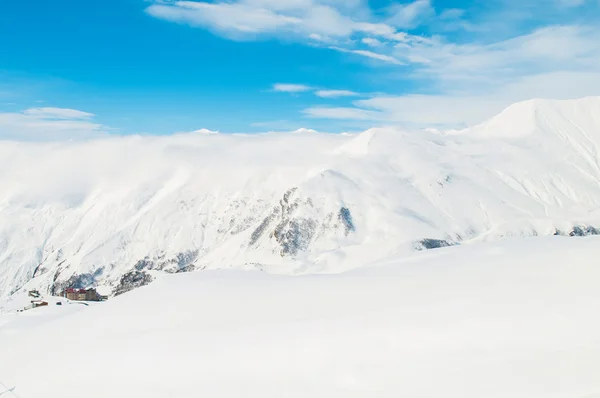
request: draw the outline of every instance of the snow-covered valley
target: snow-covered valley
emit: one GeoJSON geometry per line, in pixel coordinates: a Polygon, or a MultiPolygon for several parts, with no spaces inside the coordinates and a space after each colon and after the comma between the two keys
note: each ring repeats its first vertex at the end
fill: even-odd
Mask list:
{"type": "Polygon", "coordinates": [[[45,143],[0,142],[0,297],[28,287],[56,293],[67,287],[100,287],[108,293],[119,293],[150,281],[158,274],[222,268],[257,269],[280,274],[337,273],[392,256],[406,256],[419,249],[497,239],[543,235],[586,235],[600,232],[600,97],[569,101],[534,100],[513,105],[487,123],[462,131],[400,131],[392,128],[372,129],[359,134],[332,135],[306,131],[255,135],[191,134],[163,137],[121,137],[79,142],[45,143]]]}
{"type": "Polygon", "coordinates": [[[582,237],[540,237],[473,244],[422,252],[336,275],[304,275],[295,277],[237,270],[218,270],[161,276],[152,284],[93,306],[55,305],[0,317],[0,382],[20,398],[123,397],[262,397],[332,397],[567,398],[595,398],[600,396],[600,288],[600,236],[582,237]]]}

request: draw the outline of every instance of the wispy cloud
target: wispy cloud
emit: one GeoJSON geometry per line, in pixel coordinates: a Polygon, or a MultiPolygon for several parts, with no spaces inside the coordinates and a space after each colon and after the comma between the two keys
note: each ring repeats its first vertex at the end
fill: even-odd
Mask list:
{"type": "Polygon", "coordinates": [[[342,52],[356,54],[361,56],[396,65],[405,65],[405,63],[401,61],[397,58],[393,56],[374,52],[369,50],[363,50],[349,49],[333,46],[329,48],[342,52]]]}
{"type": "Polygon", "coordinates": [[[216,0],[215,2],[201,1],[156,1],[146,9],[147,13],[154,17],[177,23],[187,24],[192,26],[205,28],[228,38],[242,41],[255,39],[259,36],[292,37],[328,43],[345,42],[354,35],[365,35],[385,37],[389,40],[395,40],[394,36],[398,28],[379,20],[374,19],[366,1],[358,0],[351,1],[333,0],[234,0],[230,1],[216,0]]]}
{"type": "Polygon", "coordinates": [[[265,0],[239,0],[233,2],[219,1],[212,3],[201,1],[180,1],[166,3],[162,2],[154,4],[147,8],[147,13],[155,17],[175,22],[198,26],[205,27],[232,38],[244,40],[243,34],[268,34],[284,32],[306,36],[313,34],[324,36],[348,36],[352,31],[352,21],[344,16],[336,9],[327,5],[304,0],[279,1],[265,0]]]}
{"type": "Polygon", "coordinates": [[[319,90],[315,92],[315,95],[322,98],[331,98],[348,97],[359,96],[360,94],[352,91],[346,90],[319,90]]]}
{"type": "Polygon", "coordinates": [[[350,120],[370,120],[374,121],[381,120],[385,120],[387,116],[377,111],[357,108],[345,107],[312,107],[304,110],[303,113],[307,116],[314,118],[350,120]]]}
{"type": "Polygon", "coordinates": [[[368,37],[366,37],[361,40],[362,43],[367,45],[371,47],[379,47],[383,45],[383,43],[379,40],[374,38],[368,37]]]}
{"type": "Polygon", "coordinates": [[[493,116],[505,107],[515,102],[535,98],[545,98],[566,99],[579,98],[600,93],[600,73],[596,72],[581,73],[577,72],[555,72],[553,73],[534,75],[519,79],[506,85],[498,85],[488,92],[472,93],[470,91],[445,93],[434,95],[417,95],[413,94],[394,96],[376,96],[367,99],[354,101],[350,107],[309,107],[302,112],[307,116],[322,119],[370,120],[375,123],[400,124],[409,127],[464,127],[479,123],[493,116]]]}
{"type": "Polygon", "coordinates": [[[585,26],[548,26],[521,36],[488,44],[453,44],[439,38],[428,42],[397,44],[391,54],[412,66],[411,79],[429,87],[434,87],[437,93],[426,95],[415,93],[400,95],[376,96],[365,100],[355,101],[352,107],[343,108],[315,107],[308,108],[304,113],[312,117],[339,119],[341,114],[346,118],[363,120],[370,117],[374,122],[403,123],[418,126],[436,125],[463,126],[478,123],[500,111],[504,107],[514,102],[535,98],[547,98],[566,99],[600,94],[600,72],[597,67],[600,62],[600,42],[594,39],[600,36],[600,28],[585,26]]]}
{"type": "Polygon", "coordinates": [[[313,89],[309,86],[304,85],[300,84],[290,84],[278,83],[273,85],[273,91],[279,92],[294,93],[298,93],[310,91],[313,89]]]}
{"type": "Polygon", "coordinates": [[[31,108],[18,112],[8,112],[0,113],[0,139],[5,140],[21,140],[44,141],[71,139],[83,139],[103,136],[111,129],[100,124],[92,122],[93,114],[73,109],[59,108],[31,108]]]}
{"type": "MultiPolygon", "coordinates": [[[[385,67],[392,86],[413,87],[413,91],[397,95],[393,92],[354,102],[351,106],[310,106],[303,112],[307,117],[423,124],[427,123],[452,125],[471,124],[497,112],[508,103],[535,97],[566,98],[587,95],[600,95],[600,27],[600,3],[596,0],[523,0],[517,3],[509,0],[492,0],[484,7],[464,9],[452,8],[435,8],[436,3],[430,0],[398,1],[383,9],[372,10],[366,0],[216,0],[212,2],[194,1],[156,2],[147,9],[148,14],[158,18],[208,29],[235,40],[252,40],[258,37],[292,38],[313,45],[360,57],[373,67],[385,67]],[[415,27],[426,33],[415,34],[415,27]]],[[[350,91],[315,88],[304,85],[281,84],[273,87],[275,91],[295,93],[314,91],[316,96],[332,99],[351,96],[350,91]]]]}
{"type": "Polygon", "coordinates": [[[394,4],[388,9],[391,15],[387,22],[391,25],[401,28],[411,28],[417,26],[429,18],[435,15],[435,11],[431,4],[431,0],[415,0],[414,2],[406,4],[394,4]]]}
{"type": "Polygon", "coordinates": [[[47,107],[41,108],[31,108],[23,111],[22,114],[30,116],[40,119],[59,119],[66,120],[89,119],[95,116],[93,114],[72,109],[59,108],[47,107]]]}

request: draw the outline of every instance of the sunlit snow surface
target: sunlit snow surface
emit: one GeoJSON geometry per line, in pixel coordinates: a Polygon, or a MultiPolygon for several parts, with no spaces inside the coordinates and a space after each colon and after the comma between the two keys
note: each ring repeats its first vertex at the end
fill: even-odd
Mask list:
{"type": "Polygon", "coordinates": [[[544,237],[475,244],[423,252],[337,275],[276,276],[256,271],[210,271],[163,276],[150,285],[91,307],[67,304],[0,316],[0,380],[22,398],[118,397],[305,398],[387,397],[468,398],[588,398],[600,396],[600,237],[544,237]]]}
{"type": "Polygon", "coordinates": [[[530,101],[513,105],[492,120],[467,130],[454,132],[402,131],[391,128],[372,129],[355,135],[330,135],[308,131],[255,135],[195,134],[161,137],[118,137],[82,142],[42,143],[0,142],[0,298],[22,288],[35,287],[45,292],[67,286],[72,278],[80,278],[84,285],[105,287],[112,293],[123,275],[137,268],[154,272],[174,272],[222,268],[257,269],[279,274],[336,273],[395,255],[411,255],[421,239],[435,239],[458,243],[540,235],[567,234],[576,226],[600,228],[600,97],[569,101],[530,101]]]}

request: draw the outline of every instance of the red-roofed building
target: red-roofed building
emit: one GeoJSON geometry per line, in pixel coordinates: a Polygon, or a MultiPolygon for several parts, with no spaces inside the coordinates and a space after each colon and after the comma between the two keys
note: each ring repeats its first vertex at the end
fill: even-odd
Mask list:
{"type": "Polygon", "coordinates": [[[62,296],[70,300],[77,301],[101,301],[106,300],[107,297],[101,295],[97,293],[96,289],[93,288],[89,289],[80,289],[68,288],[63,292],[62,296]]]}

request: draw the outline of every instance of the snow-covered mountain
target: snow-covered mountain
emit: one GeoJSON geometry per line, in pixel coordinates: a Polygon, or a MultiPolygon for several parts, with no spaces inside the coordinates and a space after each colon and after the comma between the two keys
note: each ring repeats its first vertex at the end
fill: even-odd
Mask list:
{"type": "Polygon", "coordinates": [[[533,100],[511,106],[490,121],[466,130],[445,132],[372,129],[359,134],[330,135],[307,130],[288,134],[276,133],[256,135],[186,134],[164,137],[123,137],[81,142],[42,143],[0,142],[0,297],[25,286],[35,286],[50,293],[68,287],[101,286],[115,294],[148,282],[156,272],[178,272],[209,268],[258,268],[273,273],[338,272],[394,255],[425,248],[515,236],[599,234],[600,230],[600,98],[593,97],[569,101],[533,100]]]}

